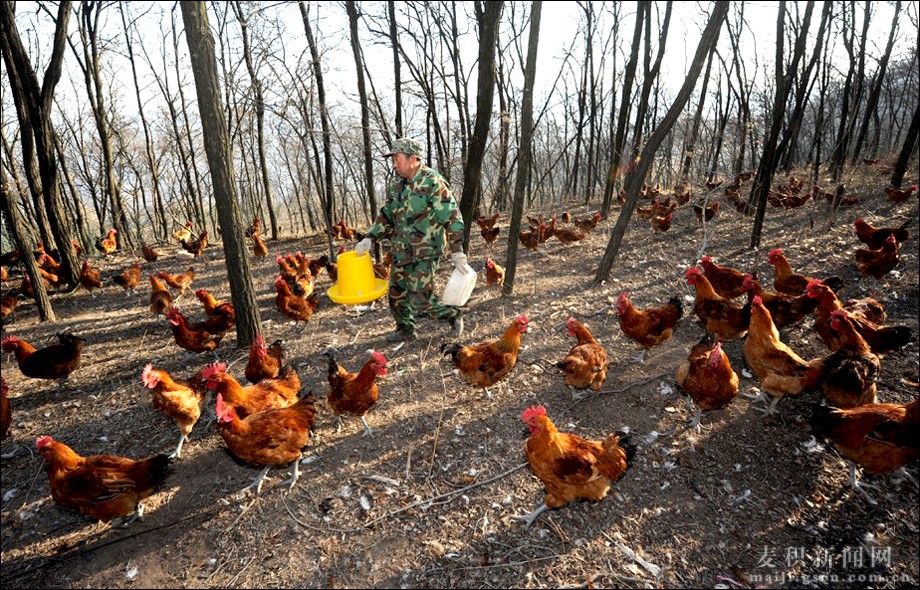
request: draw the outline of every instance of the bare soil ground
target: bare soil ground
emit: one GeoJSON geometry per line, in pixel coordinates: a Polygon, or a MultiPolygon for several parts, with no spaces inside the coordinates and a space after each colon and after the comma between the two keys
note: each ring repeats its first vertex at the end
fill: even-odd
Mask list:
{"type": "MultiPolygon", "coordinates": [[[[288,495],[278,485],[290,469],[275,469],[260,496],[239,493],[258,472],[233,460],[213,427],[196,427],[164,488],[148,500],[145,519],[126,528],[96,523],[55,505],[34,439],[47,433],[85,455],[108,452],[137,458],[174,449],[178,434],[173,422],[155,411],[139,377],[146,362],[184,377],[213,358],[188,355],[175,345],[164,319],[150,317],[147,282],[132,296],[110,284],[96,299],[83,291],[53,298],[59,322],[40,325],[33,305],[23,305],[5,330],[40,346],[51,343],[56,332],[70,330],[88,339],[82,365],[65,385],[23,378],[13,359],[3,355],[2,374],[11,387],[14,419],[2,451],[19,450],[2,464],[2,586],[43,588],[434,587],[908,587],[918,583],[918,491],[915,484],[893,477],[873,478],[875,505],[847,487],[847,468],[831,448],[812,438],[809,416],[819,392],[781,401],[776,415],[765,417],[740,396],[726,409],[704,415],[702,432],[686,429],[687,414],[675,382],[675,370],[703,333],[692,314],[692,293],[682,274],[696,260],[704,235],[688,206],[677,210],[671,231],[658,234],[634,218],[610,280],[597,289],[589,286],[618,211],[581,243],[567,247],[552,239],[538,254],[522,250],[515,294],[504,299],[481,283],[467,309],[464,344],[495,338],[518,313],[532,319],[516,369],[488,401],[458,378],[437,350],[450,337],[448,325],[422,319],[420,340],[397,347],[383,341],[394,325],[383,300],[362,315],[326,299],[309,326],[296,328],[273,308],[274,254],[299,249],[316,257],[323,248],[320,235],[268,243],[272,256],[253,263],[266,339],[282,338],[304,384],[320,398],[314,441],[306,452],[299,482],[288,495]],[[522,410],[543,403],[559,428],[598,440],[625,424],[644,439],[634,464],[606,499],[545,512],[530,530],[510,518],[539,506],[545,491],[524,463],[522,410]],[[339,433],[326,402],[326,349],[333,345],[346,368],[357,370],[374,347],[390,360],[390,374],[380,383],[381,399],[367,418],[375,434],[364,438],[359,420],[350,418],[339,433]],[[588,324],[613,361],[603,392],[576,402],[553,366],[572,346],[563,324],[571,314],[588,324]],[[657,305],[678,293],[689,311],[669,341],[651,351],[644,364],[631,362],[640,349],[620,333],[612,302],[624,288],[638,307],[657,305]]],[[[709,227],[707,252],[722,264],[754,270],[770,284],[769,249],[782,246],[795,269],[818,276],[842,275],[847,298],[874,292],[886,304],[890,320],[918,330],[917,196],[898,206],[885,200],[885,177],[865,168],[847,185],[863,202],[833,215],[822,202],[789,211],[769,209],[761,250],[746,250],[752,223],[727,206],[709,227]],[[859,216],[888,225],[914,220],[897,271],[879,282],[861,278],[855,271],[852,220],[859,216]]],[[[916,338],[907,348],[884,359],[878,400],[907,402],[917,395],[918,363],[916,338]]],[[[193,263],[196,287],[229,297],[222,251],[218,244],[193,263]]],[[[827,353],[808,319],[782,336],[805,358],[827,353]]],[[[182,271],[191,265],[170,246],[159,246],[167,255],[144,270],[182,271]]],[[[241,379],[247,351],[236,350],[233,334],[217,350],[241,379]]],[[[482,271],[487,249],[475,230],[469,258],[482,271]]],[[[745,364],[740,341],[725,346],[739,376],[745,364]]],[[[97,263],[110,275],[131,263],[130,255],[97,263]]],[[[179,306],[199,317],[198,303],[188,296],[179,306]]],[[[742,377],[743,393],[758,387],[756,379],[742,377]]],[[[507,228],[494,251],[502,262],[507,228]]],[[[570,204],[579,217],[597,208],[570,204]]],[[[323,274],[317,287],[325,292],[330,280],[323,274]]]]}

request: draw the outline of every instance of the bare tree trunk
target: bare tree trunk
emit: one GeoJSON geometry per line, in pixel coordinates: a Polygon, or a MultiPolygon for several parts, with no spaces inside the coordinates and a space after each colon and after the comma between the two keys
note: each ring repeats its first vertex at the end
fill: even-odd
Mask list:
{"type": "Polygon", "coordinates": [[[177,137],[178,143],[184,140],[186,144],[188,162],[189,186],[191,190],[189,196],[190,202],[196,213],[197,217],[201,224],[206,224],[209,217],[212,225],[215,223],[214,214],[214,208],[208,207],[210,216],[206,216],[199,169],[197,165],[197,158],[194,139],[188,114],[188,103],[185,98],[183,78],[180,67],[179,52],[178,29],[174,21],[172,29],[173,44],[175,55],[174,64],[177,82],[177,90],[179,97],[180,114],[182,118],[184,133],[177,137]]]}
{"type": "Polygon", "coordinates": [[[70,13],[71,2],[64,0],[58,6],[53,47],[50,60],[41,86],[25,51],[15,22],[14,3],[7,0],[0,0],[0,44],[23,136],[24,162],[30,162],[28,143],[33,141],[38,161],[42,194],[55,244],[61,255],[62,268],[57,276],[72,285],[77,285],[79,276],[77,256],[66,232],[59,189],[57,158],[54,145],[54,131],[51,120],[54,91],[62,73],[63,53],[70,13]]]}
{"type": "Polygon", "coordinates": [[[685,149],[685,157],[681,171],[679,176],[681,180],[689,180],[691,164],[695,155],[696,145],[702,113],[705,102],[711,68],[715,52],[712,52],[709,57],[703,79],[703,84],[701,89],[699,102],[692,121],[690,130],[685,149]]]}
{"type": "Polygon", "coordinates": [[[399,51],[399,45],[395,12],[395,4],[394,0],[388,0],[387,5],[389,20],[389,28],[391,44],[393,55],[395,107],[396,125],[395,133],[398,138],[403,136],[401,78],[401,65],[399,51]]]}
{"type": "MultiPolygon", "coordinates": [[[[50,229],[50,224],[45,208],[40,174],[35,152],[35,146],[32,131],[27,128],[21,128],[21,135],[20,142],[22,154],[22,163],[26,176],[26,189],[21,189],[22,200],[26,213],[32,218],[23,220],[27,226],[34,221],[36,232],[31,235],[37,235],[42,242],[46,244],[54,243],[54,239],[50,229]]],[[[21,183],[15,167],[12,147],[4,133],[0,133],[2,137],[3,151],[6,164],[17,186],[21,187],[21,183]]]]}
{"type": "Polygon", "coordinates": [[[242,227],[236,194],[233,169],[229,149],[229,138],[226,124],[215,55],[204,2],[180,2],[198,96],[206,153],[210,167],[228,272],[231,296],[236,312],[237,348],[248,348],[260,331],[261,323],[258,303],[253,286],[248,254],[242,227]]]}
{"type": "MultiPolygon", "coordinates": [[[[820,56],[825,49],[824,44],[825,33],[829,25],[833,7],[831,3],[825,3],[811,60],[798,78],[798,86],[793,107],[793,113],[787,124],[787,130],[777,149],[777,162],[785,158],[784,168],[791,169],[794,155],[793,147],[797,141],[805,109],[806,100],[818,78],[817,74],[813,79],[811,74],[820,56]]],[[[793,72],[793,80],[796,74],[793,72]]]]}
{"type": "Polygon", "coordinates": [[[830,171],[835,183],[839,183],[844,171],[846,159],[862,95],[863,80],[865,65],[865,48],[870,18],[871,3],[867,0],[864,11],[864,23],[859,51],[854,47],[855,11],[855,2],[843,5],[841,25],[843,42],[849,57],[851,65],[848,69],[844,85],[841,108],[839,116],[840,120],[837,138],[831,157],[830,171]],[[856,90],[850,96],[854,76],[856,80],[856,90]],[[849,23],[846,18],[848,13],[850,17],[849,23]],[[852,97],[852,110],[849,106],[852,97]]]}
{"type": "MultiPolygon", "coordinates": [[[[69,171],[59,137],[56,134],[54,138],[56,152],[60,161],[62,177],[70,193],[70,199],[74,213],[73,217],[75,229],[80,239],[81,245],[85,250],[93,246],[93,241],[89,233],[82,205],[80,201],[79,193],[74,184],[72,176],[69,171]]],[[[68,201],[62,199],[65,203],[68,201]]]]}
{"type": "Polygon", "coordinates": [[[81,7],[79,32],[82,46],[82,60],[76,48],[72,46],[73,51],[83,71],[87,92],[99,139],[104,169],[105,193],[111,204],[113,226],[118,231],[116,239],[120,247],[133,247],[132,229],[129,225],[121,193],[120,181],[116,176],[110,136],[111,132],[100,70],[99,41],[98,37],[99,21],[103,7],[101,3],[84,0],[81,7]]]}
{"type": "Polygon", "coordinates": [[[361,107],[361,119],[364,159],[364,171],[365,183],[370,209],[370,219],[374,221],[377,217],[377,205],[375,193],[373,169],[373,161],[370,130],[370,116],[366,90],[364,70],[364,60],[358,35],[358,14],[355,0],[346,0],[346,7],[349,18],[351,41],[356,67],[359,96],[359,100],[361,107]]]}
{"type": "Polygon", "coordinates": [[[658,50],[654,65],[650,67],[651,55],[651,3],[646,0],[640,3],[645,5],[646,17],[645,25],[646,33],[646,46],[643,84],[635,119],[632,155],[633,161],[641,151],[644,133],[646,115],[649,105],[649,97],[653,86],[657,81],[666,45],[673,4],[672,0],[668,0],[664,19],[659,35],[658,44],[658,50]]]}
{"type": "Polygon", "coordinates": [[[601,212],[604,217],[608,214],[613,194],[616,189],[616,182],[620,175],[620,167],[623,160],[623,152],[625,148],[630,111],[631,97],[638,62],[642,32],[644,10],[640,8],[637,11],[630,58],[626,66],[620,105],[620,109],[618,113],[615,136],[611,151],[611,163],[609,169],[604,199],[601,212]]]}
{"type": "Polygon", "coordinates": [[[518,236],[521,226],[525,193],[531,169],[533,123],[533,96],[540,25],[542,10],[542,0],[534,0],[532,4],[530,28],[521,111],[521,136],[512,210],[511,221],[507,243],[506,270],[502,291],[504,297],[513,293],[516,270],[518,243],[518,236]]]}
{"type": "Polygon", "coordinates": [[[918,133],[920,133],[920,102],[917,103],[906,138],[898,157],[891,179],[890,185],[895,188],[900,188],[911,156],[918,142],[918,133]]]}
{"type": "Polygon", "coordinates": [[[495,54],[503,0],[488,0],[483,8],[481,1],[477,0],[475,4],[477,18],[480,29],[479,62],[476,120],[470,142],[469,152],[464,174],[463,190],[459,206],[464,222],[464,235],[463,246],[465,252],[468,248],[470,231],[473,220],[473,213],[478,205],[481,193],[481,175],[491,118],[495,87],[495,54]]]}
{"type": "Polygon", "coordinates": [[[851,163],[855,163],[861,155],[863,144],[866,138],[871,118],[875,114],[880,96],[883,83],[896,36],[898,25],[900,19],[901,1],[897,0],[895,4],[895,10],[885,51],[879,64],[864,112],[864,116],[853,150],[851,163]]]}
{"type": "Polygon", "coordinates": [[[299,0],[299,5],[310,49],[314,74],[316,80],[317,94],[321,119],[324,156],[324,189],[323,207],[326,224],[327,243],[330,256],[335,257],[332,240],[333,184],[332,161],[329,117],[326,106],[325,90],[321,64],[318,50],[310,23],[306,6],[302,0],[299,0]]]}
{"type": "Polygon", "coordinates": [[[153,148],[148,121],[144,111],[134,54],[129,25],[126,18],[124,2],[118,4],[125,36],[125,42],[132,73],[132,77],[138,108],[138,113],[144,134],[145,152],[151,186],[156,222],[153,227],[155,238],[166,239],[170,232],[161,192],[158,163],[153,154],[153,148]]]}
{"type": "Polygon", "coordinates": [[[756,211],[750,244],[751,248],[759,248],[768,195],[776,167],[778,155],[777,144],[785,114],[785,105],[799,64],[805,52],[805,45],[815,1],[809,0],[795,46],[792,61],[784,74],[783,69],[784,57],[782,40],[785,34],[786,1],[781,0],[778,12],[777,26],[776,69],[776,86],[770,132],[765,144],[764,153],[753,184],[752,197],[756,203],[756,211]]]}
{"type": "Polygon", "coordinates": [[[636,168],[628,177],[626,186],[627,200],[621,210],[600,264],[592,284],[597,286],[608,277],[615,261],[621,243],[633,211],[638,201],[641,186],[658,149],[680,115],[693,92],[695,86],[710,52],[714,50],[723,24],[729,9],[729,0],[719,0],[715,4],[710,20],[704,30],[698,47],[683,84],[674,101],[662,120],[647,141],[642,151],[636,168]]]}
{"type": "Polygon", "coordinates": [[[33,247],[30,242],[24,221],[13,199],[10,190],[12,185],[6,175],[4,167],[0,166],[0,209],[8,220],[14,243],[15,248],[21,251],[20,261],[26,274],[32,283],[35,294],[34,298],[41,322],[57,320],[45,287],[44,281],[39,272],[36,260],[31,254],[33,247]]]}
{"type": "Polygon", "coordinates": [[[265,117],[265,107],[261,82],[255,69],[249,44],[248,27],[248,17],[244,16],[241,3],[237,0],[233,4],[237,18],[240,24],[243,43],[244,58],[253,88],[254,93],[257,128],[257,138],[260,178],[270,221],[272,240],[278,240],[278,224],[272,196],[272,190],[265,149],[264,121],[265,117]]]}

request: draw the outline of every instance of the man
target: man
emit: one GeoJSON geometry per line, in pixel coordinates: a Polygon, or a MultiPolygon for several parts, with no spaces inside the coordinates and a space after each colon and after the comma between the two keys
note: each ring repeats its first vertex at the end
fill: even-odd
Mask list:
{"type": "Polygon", "coordinates": [[[389,286],[389,304],[397,326],[396,331],[386,337],[388,342],[413,340],[417,337],[415,313],[449,321],[457,338],[463,333],[463,321],[460,308],[442,305],[433,292],[433,284],[445,244],[450,245],[452,263],[457,267],[467,266],[467,258],[462,249],[463,221],[456,202],[446,181],[438,172],[422,164],[424,149],[419,141],[409,138],[402,138],[395,141],[386,156],[391,156],[396,176],[388,188],[387,201],[381,209],[375,223],[354,250],[359,255],[369,252],[375,239],[387,238],[391,240],[392,262],[389,286]]]}

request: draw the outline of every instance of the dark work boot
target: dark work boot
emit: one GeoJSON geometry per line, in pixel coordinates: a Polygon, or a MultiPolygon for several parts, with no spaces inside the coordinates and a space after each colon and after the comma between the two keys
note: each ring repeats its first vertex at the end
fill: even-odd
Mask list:
{"type": "Polygon", "coordinates": [[[462,315],[461,313],[454,317],[449,319],[449,323],[453,331],[453,335],[455,338],[459,338],[462,336],[464,328],[464,321],[462,315]]]}
{"type": "Polygon", "coordinates": [[[402,328],[397,328],[396,330],[385,337],[385,341],[393,343],[417,340],[416,331],[402,328]]]}

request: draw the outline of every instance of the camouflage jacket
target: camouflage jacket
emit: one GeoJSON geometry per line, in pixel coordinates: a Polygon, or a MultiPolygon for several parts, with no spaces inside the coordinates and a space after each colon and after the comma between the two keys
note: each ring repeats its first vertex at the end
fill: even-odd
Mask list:
{"type": "Polygon", "coordinates": [[[464,226],[457,204],[445,179],[436,171],[423,165],[410,182],[396,175],[389,187],[387,202],[381,209],[375,223],[368,232],[368,236],[376,240],[387,238],[391,240],[394,266],[403,266],[419,259],[440,258],[448,241],[452,253],[462,251],[462,237],[464,226]]]}

